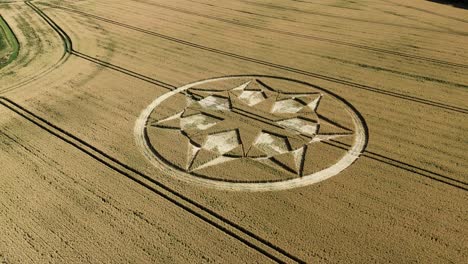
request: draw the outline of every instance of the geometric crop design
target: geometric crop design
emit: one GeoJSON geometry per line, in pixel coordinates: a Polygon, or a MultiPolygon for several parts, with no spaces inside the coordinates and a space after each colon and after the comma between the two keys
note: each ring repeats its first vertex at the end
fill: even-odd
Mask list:
{"type": "Polygon", "coordinates": [[[148,150],[143,153],[159,167],[174,174],[179,178],[212,187],[235,190],[266,190],[285,189],[314,183],[337,174],[352,163],[363,149],[367,139],[363,124],[357,115],[322,89],[314,89],[303,84],[277,77],[249,76],[226,77],[190,84],[170,92],[156,100],[140,117],[135,130],[138,143],[148,150]],[[173,139],[185,143],[178,153],[169,152],[167,145],[158,135],[168,134],[166,141],[173,139]],[[336,104],[324,108],[325,113],[329,112],[347,121],[345,125],[321,114],[322,104],[332,102],[336,104]],[[325,142],[335,142],[341,140],[352,143],[348,151],[329,146],[325,142]],[[179,106],[167,110],[159,105],[176,95],[179,106]],[[179,165],[175,166],[175,160],[179,160],[179,165]]]}

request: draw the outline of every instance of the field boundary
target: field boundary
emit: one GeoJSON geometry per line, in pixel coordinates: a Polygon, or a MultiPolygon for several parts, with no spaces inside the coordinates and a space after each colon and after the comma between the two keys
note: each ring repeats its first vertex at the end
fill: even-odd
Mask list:
{"type": "Polygon", "coordinates": [[[334,83],[377,93],[414,102],[464,114],[468,114],[468,109],[418,97],[390,91],[379,88],[345,80],[317,73],[296,68],[249,57],[213,48],[187,41],[148,30],[143,29],[123,23],[73,9],[69,12],[73,12],[84,16],[89,17],[132,30],[164,39],[169,41],[214,53],[245,61],[248,61],[253,63],[270,67],[319,79],[334,83]]]}
{"type": "Polygon", "coordinates": [[[135,182],[172,203],[178,207],[184,210],[216,228],[269,258],[279,263],[306,263],[304,261],[281,248],[255,234],[191,199],[185,196],[134,168],[129,166],[92,145],[53,124],[47,120],[33,113],[7,98],[0,96],[0,104],[37,126],[70,145],[76,148],[105,166],[135,182]]]}
{"type": "Polygon", "coordinates": [[[46,23],[50,25],[53,29],[60,37],[64,44],[64,50],[62,55],[60,59],[56,62],[46,69],[40,72],[25,80],[8,87],[4,89],[0,90],[0,95],[22,87],[44,76],[58,68],[62,65],[67,61],[71,54],[72,46],[71,41],[68,37],[66,33],[62,30],[48,17],[38,8],[29,1],[24,1],[24,3],[33,9],[46,23]]]}
{"type": "Polygon", "coordinates": [[[20,45],[16,36],[4,18],[0,15],[0,34],[3,35],[11,50],[7,60],[3,63],[0,60],[0,69],[4,67],[16,59],[20,51],[20,45]]]}

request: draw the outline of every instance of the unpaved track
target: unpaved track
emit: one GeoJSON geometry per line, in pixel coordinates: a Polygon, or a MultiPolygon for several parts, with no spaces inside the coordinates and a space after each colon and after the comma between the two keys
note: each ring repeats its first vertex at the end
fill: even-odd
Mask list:
{"type": "Polygon", "coordinates": [[[56,69],[65,62],[69,54],[59,47],[64,45],[62,41],[54,36],[54,30],[47,24],[42,19],[35,11],[23,3],[8,5],[7,12],[3,12],[3,15],[11,27],[15,28],[15,33],[20,43],[21,51],[16,59],[12,62],[0,72],[0,93],[4,93],[19,88],[44,76],[56,69]],[[38,32],[44,32],[39,35],[38,32]]]}
{"type": "MultiPolygon", "coordinates": [[[[435,100],[428,100],[427,97],[432,96],[433,92],[429,95],[426,90],[431,89],[436,85],[440,87],[447,86],[463,88],[468,87],[465,80],[461,77],[460,82],[456,82],[440,79],[441,71],[445,71],[447,75],[453,75],[454,78],[460,78],[466,65],[460,65],[447,68],[440,65],[430,65],[421,64],[419,59],[411,60],[399,67],[405,67],[407,72],[390,68],[395,66],[393,61],[394,56],[390,54],[388,58],[392,60],[387,68],[381,66],[386,61],[379,61],[380,66],[370,65],[368,61],[360,62],[340,59],[328,56],[323,53],[318,55],[308,52],[305,54],[321,57],[320,61],[327,60],[337,62],[344,67],[348,65],[351,70],[338,76],[323,74],[323,69],[318,68],[317,72],[289,66],[283,62],[277,63],[271,60],[271,56],[262,59],[258,57],[263,54],[258,52],[251,56],[246,56],[241,53],[226,51],[226,48],[220,49],[212,45],[220,40],[215,34],[212,40],[206,45],[197,42],[187,41],[183,39],[145,29],[103,17],[72,9],[67,9],[61,8],[61,9],[100,21],[104,22],[103,26],[109,24],[125,28],[130,30],[123,30],[118,32],[126,32],[140,36],[134,41],[141,41],[141,34],[131,32],[135,31],[168,41],[190,47],[189,50],[200,49],[207,52],[257,64],[307,76],[333,83],[345,84],[349,87],[357,88],[398,98],[412,101],[465,113],[467,113],[466,107],[460,107],[456,105],[451,105],[435,100]],[[401,81],[408,79],[409,83],[417,82],[418,86],[413,88],[422,92],[422,96],[413,96],[409,95],[404,92],[394,92],[400,89],[397,87],[391,91],[378,87],[382,84],[377,81],[375,86],[366,83],[361,80],[358,82],[348,81],[355,76],[363,73],[355,70],[356,66],[362,67],[373,70],[376,76],[383,74],[382,79],[397,78],[401,81]],[[426,75],[432,72],[434,67],[439,71],[435,77],[426,75]],[[407,67],[417,62],[418,67],[407,67]],[[431,86],[431,82],[436,83],[431,86]],[[427,66],[428,70],[424,70],[427,66]],[[429,85],[426,89],[425,85],[429,85]],[[423,81],[424,84],[419,83],[423,81]]],[[[118,37],[112,38],[112,34],[109,34],[110,40],[102,39],[100,41],[111,43],[120,47],[122,39],[118,37]]],[[[123,50],[117,49],[116,54],[121,52],[120,56],[127,57],[131,55],[123,50]]],[[[354,50],[354,59],[363,60],[359,53],[354,50]]],[[[304,60],[304,53],[297,57],[298,61],[304,60]]],[[[147,69],[142,67],[137,71],[146,73],[147,69]]],[[[313,56],[308,61],[320,62],[313,56]]],[[[207,37],[200,35],[201,41],[206,41],[207,37]]],[[[104,36],[96,33],[96,40],[104,36]]],[[[285,55],[294,57],[298,55],[284,53],[285,55]]],[[[194,24],[190,20],[186,24],[194,24]]],[[[178,33],[180,29],[172,31],[178,33]]],[[[126,44],[130,39],[125,39],[126,44]]],[[[77,35],[78,39],[83,35],[77,35]]],[[[108,29],[115,29],[115,27],[111,27],[108,29]]],[[[72,16],[66,18],[69,19],[74,17],[72,16]]],[[[123,33],[117,33],[118,36],[123,33]]],[[[92,44],[88,47],[94,47],[92,44]]],[[[149,59],[152,57],[148,57],[144,59],[149,59]]],[[[128,59],[124,62],[128,63],[128,59]]]]}
{"type": "Polygon", "coordinates": [[[171,262],[214,261],[219,262],[227,258],[248,261],[255,260],[261,262],[269,261],[267,257],[241,243],[232,237],[224,235],[224,231],[213,228],[181,208],[175,207],[168,201],[152,192],[150,188],[142,188],[130,179],[120,176],[117,170],[102,165],[91,157],[84,155],[76,148],[18,114],[2,108],[2,131],[0,136],[4,151],[1,156],[3,166],[2,189],[2,220],[0,249],[7,262],[35,263],[44,262],[109,262],[171,262]],[[65,160],[60,158],[63,152],[76,158],[72,166],[65,160]],[[184,225],[174,224],[183,219],[184,225]]]}
{"type": "MultiPolygon", "coordinates": [[[[79,1],[33,2],[33,8],[23,3],[10,4],[17,14],[25,9],[32,19],[31,28],[42,28],[46,33],[40,35],[55,45],[49,50],[59,58],[67,51],[72,55],[57,68],[17,89],[5,91],[0,101],[2,150],[0,158],[6,169],[1,178],[6,187],[0,213],[7,223],[1,231],[0,257],[13,262],[263,262],[268,261],[341,263],[393,262],[462,262],[468,258],[468,220],[466,216],[468,195],[466,117],[468,113],[466,67],[467,51],[462,44],[467,41],[463,18],[466,11],[420,0],[410,4],[403,1],[362,1],[354,4],[347,1],[322,1],[311,3],[283,0],[272,5],[250,1],[176,1],[169,3],[162,1],[79,1]],[[156,98],[185,84],[205,79],[240,74],[273,75],[296,79],[319,85],[339,95],[359,110],[369,128],[369,145],[357,162],[338,175],[321,183],[285,191],[257,192],[221,191],[182,181],[155,167],[145,159],[133,136],[135,122],[142,111],[156,98]]],[[[23,66],[16,77],[28,80],[33,70],[23,66]]],[[[337,140],[327,143],[336,148],[347,148],[347,142],[337,140]]],[[[21,27],[11,22],[12,29],[21,33],[21,27]]],[[[53,65],[53,60],[43,60],[43,65],[53,65]]],[[[2,77],[0,90],[6,87],[2,77]]],[[[29,40],[19,37],[20,43],[29,40]]]]}

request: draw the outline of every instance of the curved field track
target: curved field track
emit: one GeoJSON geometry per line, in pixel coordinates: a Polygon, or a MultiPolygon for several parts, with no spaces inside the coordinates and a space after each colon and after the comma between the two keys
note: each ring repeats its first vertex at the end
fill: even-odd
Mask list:
{"type": "Polygon", "coordinates": [[[378,263],[464,263],[468,257],[468,74],[468,10],[423,0],[361,1],[335,0],[305,1],[202,0],[0,1],[0,14],[18,40],[20,51],[15,59],[0,69],[0,249],[0,263],[378,263]],[[318,183],[284,190],[242,188],[241,182],[287,182],[283,179],[301,179],[303,171],[320,171],[335,166],[339,174],[318,183]],[[345,152],[359,158],[346,167],[338,163],[345,152]],[[208,86],[216,77],[227,83],[208,86]],[[361,122],[358,129],[352,128],[357,119],[361,122]],[[353,120],[345,118],[352,112],[353,120]]]}
{"type": "Polygon", "coordinates": [[[4,93],[8,91],[23,87],[27,84],[42,77],[62,64],[66,58],[63,46],[63,42],[53,29],[32,9],[24,3],[14,3],[6,5],[1,5],[3,18],[7,21],[10,27],[17,38],[21,48],[21,52],[19,52],[17,58],[1,70],[0,75],[0,93],[4,93]]]}
{"type": "Polygon", "coordinates": [[[8,25],[0,15],[0,68],[2,68],[13,61],[18,56],[19,50],[19,44],[15,36],[8,25]]]}

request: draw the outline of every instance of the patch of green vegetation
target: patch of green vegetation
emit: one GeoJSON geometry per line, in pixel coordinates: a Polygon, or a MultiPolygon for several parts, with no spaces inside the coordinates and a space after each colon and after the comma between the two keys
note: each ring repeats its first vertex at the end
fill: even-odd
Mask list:
{"type": "Polygon", "coordinates": [[[18,41],[16,37],[4,19],[0,15],[0,69],[2,68],[11,62],[16,59],[19,53],[19,45],[18,41]]]}

